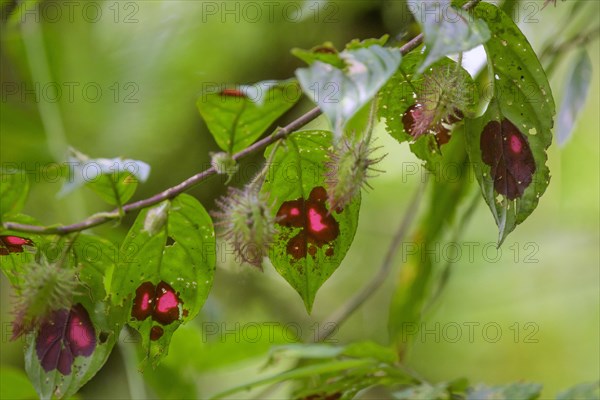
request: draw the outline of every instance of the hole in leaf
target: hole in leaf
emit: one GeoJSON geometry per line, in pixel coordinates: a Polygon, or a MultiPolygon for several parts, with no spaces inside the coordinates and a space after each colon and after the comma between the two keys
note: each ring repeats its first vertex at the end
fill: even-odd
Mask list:
{"type": "Polygon", "coordinates": [[[101,344],[105,343],[108,339],[109,335],[109,333],[104,331],[101,331],[99,335],[99,343],[101,344]]]}
{"type": "Polygon", "coordinates": [[[169,236],[168,235],[166,242],[166,246],[168,247],[174,245],[176,241],[175,241],[173,237],[169,236]]]}

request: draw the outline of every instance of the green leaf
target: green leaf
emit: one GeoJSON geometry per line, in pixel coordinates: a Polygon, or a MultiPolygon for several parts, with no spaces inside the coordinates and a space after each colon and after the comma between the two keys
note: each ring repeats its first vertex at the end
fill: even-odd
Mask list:
{"type": "Polygon", "coordinates": [[[315,343],[311,344],[299,343],[289,344],[272,347],[270,352],[272,360],[285,357],[287,358],[310,359],[326,359],[341,356],[356,358],[369,358],[380,361],[385,363],[392,364],[397,361],[397,356],[395,352],[392,348],[369,341],[363,341],[361,342],[354,342],[344,346],[338,346],[321,343],[315,343]]]}
{"type": "Polygon", "coordinates": [[[563,146],[570,137],[575,126],[577,119],[585,104],[589,90],[592,78],[592,65],[587,51],[583,50],[573,64],[565,80],[565,91],[559,111],[557,119],[557,125],[556,132],[559,146],[563,146]]]}
{"type": "Polygon", "coordinates": [[[448,389],[453,393],[465,393],[469,386],[469,381],[468,379],[463,377],[464,378],[457,378],[452,380],[447,383],[448,389]]]}
{"type": "MultiPolygon", "coordinates": [[[[292,54],[305,62],[309,65],[311,65],[316,61],[320,61],[324,63],[329,64],[339,69],[345,69],[348,65],[344,59],[340,55],[338,51],[331,42],[324,42],[323,44],[316,46],[309,50],[294,48],[291,51],[292,54]]],[[[345,50],[355,50],[363,48],[367,48],[376,45],[383,47],[387,42],[390,36],[386,34],[379,38],[373,38],[362,40],[354,39],[346,44],[345,50]]]]}
{"type": "Polygon", "coordinates": [[[212,285],[216,260],[214,231],[211,219],[206,211],[196,199],[183,193],[167,204],[163,203],[150,210],[143,210],[136,219],[121,247],[118,266],[113,273],[110,291],[114,304],[123,305],[129,318],[129,324],[141,333],[143,346],[148,360],[155,366],[167,353],[172,334],[180,324],[191,320],[198,313],[207,297],[212,285]],[[167,214],[158,222],[149,223],[147,218],[156,218],[156,210],[167,214]]]}
{"type": "Polygon", "coordinates": [[[401,56],[399,49],[389,48],[384,48],[379,45],[373,45],[367,48],[360,48],[352,50],[343,50],[338,56],[347,64],[347,68],[342,69],[320,61],[316,61],[307,68],[297,69],[296,73],[303,91],[317,104],[332,123],[336,136],[340,138],[347,122],[366,104],[370,101],[394,73],[400,64],[401,56]]]}
{"type": "Polygon", "coordinates": [[[0,367],[0,398],[4,399],[19,400],[29,400],[38,397],[34,388],[26,375],[22,370],[4,365],[0,367]]]}
{"type": "MultiPolygon", "coordinates": [[[[390,348],[372,342],[367,341],[350,343],[346,346],[337,346],[325,344],[293,344],[272,348],[269,365],[282,358],[297,360],[297,367],[282,375],[295,381],[297,388],[292,397],[297,398],[329,398],[352,399],[357,392],[371,386],[378,385],[390,386],[409,383],[413,380],[402,371],[394,366],[397,361],[396,353],[390,348]],[[342,362],[343,368],[337,368],[342,362]],[[345,364],[348,360],[352,364],[345,364]]],[[[239,388],[234,390],[249,389],[267,383],[275,382],[283,376],[280,374],[239,388]]]]}
{"type": "MultiPolygon", "coordinates": [[[[395,366],[398,359],[393,349],[368,341],[351,343],[344,347],[330,346],[332,353],[336,350],[344,350],[337,355],[333,354],[329,357],[323,357],[328,351],[321,351],[321,357],[314,357],[304,358],[302,363],[321,363],[328,362],[333,357],[343,360],[348,358],[369,361],[370,363],[335,373],[323,373],[318,376],[300,379],[298,383],[299,388],[294,394],[294,398],[302,398],[311,397],[328,398],[353,399],[358,392],[372,386],[395,386],[412,382],[412,378],[408,377],[405,372],[395,366]]],[[[313,353],[312,344],[309,352],[313,353]]]]}
{"type": "Polygon", "coordinates": [[[539,398],[542,389],[542,385],[534,383],[514,383],[510,384],[494,386],[478,385],[474,388],[468,391],[466,400],[512,400],[516,399],[523,400],[534,400],[539,398]]]}
{"type": "Polygon", "coordinates": [[[289,344],[272,347],[270,351],[270,363],[277,359],[285,357],[286,358],[313,359],[324,359],[336,357],[344,353],[345,348],[342,346],[333,346],[328,344],[318,343],[311,344],[297,343],[289,344]]]}
{"type": "Polygon", "coordinates": [[[6,216],[18,213],[23,207],[29,191],[29,180],[26,174],[21,171],[15,170],[10,170],[3,168],[0,172],[0,221],[6,220],[6,216]]]}
{"type": "Polygon", "coordinates": [[[63,196],[84,185],[91,189],[109,204],[121,206],[127,202],[135,192],[139,181],[146,182],[150,172],[150,166],[142,161],[118,158],[109,159],[103,158],[92,159],[72,148],[68,163],[69,169],[69,177],[58,194],[58,196],[63,196]]]}
{"type": "Polygon", "coordinates": [[[346,356],[356,358],[371,358],[384,363],[393,364],[398,361],[397,353],[390,347],[381,345],[371,341],[364,341],[360,342],[355,342],[347,345],[343,353],[346,356]]]}
{"type": "Polygon", "coordinates": [[[262,188],[274,202],[274,210],[279,210],[277,227],[279,231],[274,241],[270,256],[271,261],[278,273],[300,294],[309,313],[317,291],[341,263],[352,242],[357,227],[360,202],[359,195],[345,209],[328,212],[327,208],[323,166],[328,160],[328,150],[332,145],[332,133],[325,131],[304,131],[289,137],[283,145],[272,145],[264,152],[268,160],[272,151],[276,151],[273,158],[272,169],[262,188]]]}
{"type": "Polygon", "coordinates": [[[294,48],[290,51],[293,55],[310,65],[317,61],[329,64],[339,69],[343,69],[347,66],[345,61],[339,57],[339,53],[331,42],[326,42],[321,45],[316,46],[309,50],[306,50],[298,48],[294,48]]]}
{"type": "Polygon", "coordinates": [[[294,398],[316,398],[348,400],[355,399],[359,392],[371,387],[392,387],[411,382],[411,379],[406,376],[401,370],[387,364],[372,362],[335,373],[327,373],[317,376],[303,379],[298,382],[298,389],[294,393],[294,398]]]}
{"type": "Polygon", "coordinates": [[[400,400],[440,400],[463,399],[468,386],[468,380],[464,378],[459,378],[452,381],[433,384],[427,383],[422,383],[418,385],[411,386],[399,391],[393,393],[393,398],[400,400]]]}
{"type": "Polygon", "coordinates": [[[510,17],[491,4],[481,3],[475,8],[475,16],[484,18],[494,35],[484,46],[488,55],[489,74],[493,82],[493,96],[484,115],[473,121],[467,121],[467,150],[485,199],[493,214],[499,229],[499,245],[513,229],[532,213],[549,183],[550,175],[546,163],[546,149],[551,145],[554,110],[554,101],[545,73],[529,43],[510,17]],[[487,133],[483,135],[484,128],[487,133]]]}
{"type": "MultiPolygon", "coordinates": [[[[78,268],[81,288],[72,303],[84,308],[92,324],[92,331],[83,330],[87,326],[80,313],[71,314],[71,319],[66,321],[65,329],[58,337],[49,336],[40,337],[40,328],[26,336],[25,368],[40,397],[44,399],[69,397],[75,393],[100,370],[108,358],[116,341],[122,322],[123,314],[121,310],[111,308],[105,300],[106,294],[104,283],[105,274],[113,268],[117,251],[111,243],[97,237],[82,234],[77,237],[63,266],[67,268],[78,268]],[[76,355],[69,367],[70,373],[65,374],[55,367],[49,370],[42,366],[37,347],[50,337],[59,342],[54,346],[40,348],[45,349],[55,348],[73,340],[66,337],[69,332],[77,338],[76,343],[90,341],[94,342],[92,355],[76,355]],[[75,316],[82,322],[83,326],[73,325],[75,316]]],[[[51,350],[46,350],[43,357],[52,357],[51,350]]],[[[71,354],[70,350],[62,348],[63,354],[71,354]]],[[[58,248],[68,245],[63,242],[58,248]]]]}
{"type": "Polygon", "coordinates": [[[451,6],[451,0],[424,0],[413,5],[410,9],[423,32],[426,49],[426,57],[419,69],[419,73],[424,72],[426,68],[447,55],[467,51],[489,40],[490,32],[485,22],[480,19],[474,19],[465,11],[451,6]]]}
{"type": "Polygon", "coordinates": [[[109,204],[121,206],[125,204],[133,195],[137,189],[138,181],[135,176],[128,172],[121,172],[114,174],[104,174],[98,177],[96,181],[88,183],[88,187],[94,191],[102,200],[109,204]]]}
{"type": "Polygon", "coordinates": [[[229,389],[210,398],[213,399],[229,398],[232,394],[252,389],[257,387],[296,379],[300,379],[314,377],[315,375],[331,373],[336,375],[341,371],[349,369],[356,368],[372,364],[372,360],[350,359],[348,360],[339,360],[326,362],[297,368],[269,377],[229,389]]]}
{"type": "Polygon", "coordinates": [[[374,45],[378,45],[382,47],[386,44],[389,38],[388,33],[379,38],[371,38],[362,40],[358,39],[354,39],[347,43],[345,50],[354,50],[362,48],[367,48],[374,45]]]}
{"type": "Polygon", "coordinates": [[[418,386],[414,386],[394,393],[393,395],[395,399],[402,400],[448,400],[451,398],[448,389],[448,384],[444,382],[433,385],[427,384],[422,384],[418,386]]]}
{"type": "Polygon", "coordinates": [[[281,325],[269,326],[268,334],[264,334],[255,340],[240,340],[246,333],[246,328],[242,325],[236,325],[232,330],[222,331],[223,325],[219,322],[213,322],[204,321],[200,324],[192,323],[180,326],[174,334],[169,349],[169,356],[162,361],[158,368],[163,367],[185,371],[193,370],[202,373],[213,370],[220,369],[254,358],[263,358],[274,344],[289,343],[290,338],[286,336],[285,327],[281,325]]]}
{"type": "MultiPolygon", "coordinates": [[[[380,118],[385,118],[386,131],[399,142],[409,142],[411,150],[417,157],[425,162],[425,167],[432,172],[436,173],[441,160],[442,146],[438,144],[435,135],[428,133],[414,139],[405,129],[404,116],[408,109],[416,103],[417,92],[429,93],[432,89],[426,89],[424,76],[417,74],[417,67],[422,63],[424,55],[417,51],[413,51],[404,57],[398,70],[380,92],[378,113],[380,118]]],[[[468,72],[462,68],[457,68],[457,64],[448,58],[444,58],[433,65],[432,68],[445,68],[452,73],[458,72],[465,85],[463,89],[469,98],[467,106],[462,112],[467,116],[474,116],[478,99],[477,88],[468,72]]]]}
{"type": "Polygon", "coordinates": [[[581,383],[576,385],[557,394],[556,400],[600,400],[600,381],[595,381],[597,382],[581,383]]]}
{"type": "Polygon", "coordinates": [[[230,153],[234,153],[244,149],[250,145],[257,139],[282,115],[295,104],[300,97],[297,82],[292,79],[285,81],[265,81],[250,85],[243,85],[233,89],[214,90],[203,94],[197,101],[198,110],[205,121],[209,130],[220,148],[230,153]]]}

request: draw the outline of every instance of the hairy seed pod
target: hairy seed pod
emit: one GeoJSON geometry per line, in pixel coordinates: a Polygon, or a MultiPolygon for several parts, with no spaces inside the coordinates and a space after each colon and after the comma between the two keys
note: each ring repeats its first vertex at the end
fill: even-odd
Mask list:
{"type": "Polygon", "coordinates": [[[407,109],[403,117],[404,129],[415,139],[427,133],[435,134],[440,145],[446,143],[449,139],[449,130],[443,125],[456,123],[463,118],[465,111],[470,103],[469,91],[466,83],[465,76],[450,65],[434,67],[424,74],[422,87],[417,90],[415,104],[407,109]]]}
{"type": "Polygon", "coordinates": [[[384,157],[374,158],[371,157],[372,152],[377,149],[372,148],[363,140],[356,140],[342,139],[337,142],[333,149],[329,154],[329,160],[326,164],[326,172],[325,180],[328,193],[329,210],[340,210],[347,206],[358,194],[363,187],[370,187],[368,179],[373,177],[370,171],[382,172],[371,167],[380,161],[384,157]]]}
{"type": "Polygon", "coordinates": [[[29,264],[24,267],[22,284],[15,288],[17,296],[15,308],[15,318],[13,322],[13,334],[12,339],[16,339],[23,334],[30,331],[43,322],[55,311],[61,309],[69,309],[72,304],[73,297],[78,294],[79,282],[76,275],[76,270],[72,268],[64,268],[56,264],[49,264],[44,259],[42,262],[29,264]]]}
{"type": "Polygon", "coordinates": [[[266,195],[259,192],[251,183],[243,189],[229,188],[227,195],[222,197],[216,201],[218,210],[211,213],[214,218],[219,235],[232,244],[236,254],[241,260],[262,270],[262,260],[267,254],[276,232],[275,227],[275,218],[266,195]]]}

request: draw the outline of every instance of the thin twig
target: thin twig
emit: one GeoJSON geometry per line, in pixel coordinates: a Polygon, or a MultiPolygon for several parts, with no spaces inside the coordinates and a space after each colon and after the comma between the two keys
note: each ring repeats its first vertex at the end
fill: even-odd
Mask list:
{"type": "MultiPolygon", "coordinates": [[[[8,222],[3,223],[3,227],[10,230],[35,233],[40,234],[66,234],[85,230],[122,216],[117,209],[109,213],[104,213],[100,215],[92,216],[80,222],[74,224],[61,226],[39,226],[8,222]]],[[[171,199],[201,182],[211,176],[217,174],[213,166],[203,171],[170,188],[151,197],[132,203],[123,206],[121,212],[124,214],[154,205],[168,199],[171,199]]],[[[318,107],[311,110],[289,124],[279,129],[272,135],[266,137],[232,156],[237,160],[258,151],[298,130],[320,115],[321,112],[318,107]]]]}
{"type": "MultiPolygon", "coordinates": [[[[121,210],[117,209],[110,212],[93,215],[82,221],[68,225],[39,226],[10,222],[3,222],[2,227],[8,230],[41,234],[58,234],[62,235],[85,230],[119,218],[128,213],[154,205],[165,200],[171,199],[184,192],[218,172],[212,166],[178,184],[146,199],[124,205],[121,210]]],[[[277,130],[274,134],[266,137],[234,155],[233,159],[237,160],[263,149],[269,145],[297,131],[323,113],[317,106],[286,126],[277,130]]],[[[419,34],[400,48],[401,55],[405,55],[420,45],[423,40],[423,34],[419,34]]],[[[468,10],[476,6],[482,0],[471,0],[463,5],[462,10],[468,10]]]]}
{"type": "Polygon", "coordinates": [[[394,259],[399,246],[404,240],[417,213],[426,184],[426,179],[418,187],[408,207],[405,211],[399,227],[393,238],[378,272],[372,280],[363,287],[361,291],[351,298],[337,310],[330,315],[325,321],[324,327],[315,338],[315,342],[319,342],[323,341],[333,334],[343,322],[359,308],[386,280],[392,269],[394,259]]]}
{"type": "MultiPolygon", "coordinates": [[[[479,190],[475,190],[467,208],[462,215],[462,217],[454,233],[450,243],[457,243],[463,234],[472,218],[475,214],[475,212],[481,201],[481,195],[479,190]]],[[[448,260],[444,266],[441,275],[439,283],[430,297],[427,303],[423,308],[422,314],[426,314],[432,307],[436,303],[449,279],[453,262],[448,260]]]]}
{"type": "Polygon", "coordinates": [[[581,32],[569,39],[568,39],[557,45],[554,43],[545,48],[539,58],[543,60],[553,55],[565,53],[567,51],[571,49],[579,49],[587,44],[592,41],[600,37],[600,26],[598,26],[593,29],[589,31],[585,32],[581,32]]]}

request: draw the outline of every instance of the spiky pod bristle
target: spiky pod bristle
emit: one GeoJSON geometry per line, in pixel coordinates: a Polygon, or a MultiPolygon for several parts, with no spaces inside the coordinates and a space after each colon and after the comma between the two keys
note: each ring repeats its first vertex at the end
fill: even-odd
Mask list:
{"type": "Polygon", "coordinates": [[[236,254],[242,261],[261,269],[263,259],[266,255],[276,233],[275,226],[275,219],[266,195],[261,193],[251,185],[247,185],[244,189],[239,189],[230,187],[227,194],[216,201],[218,210],[211,213],[214,218],[219,235],[232,244],[236,254]]]}
{"type": "Polygon", "coordinates": [[[70,268],[64,268],[57,264],[50,264],[45,261],[29,264],[24,267],[22,284],[15,288],[16,293],[15,316],[13,323],[13,334],[12,339],[16,339],[23,334],[32,330],[50,316],[54,311],[71,307],[74,296],[78,294],[79,281],[76,275],[76,269],[70,268]]]}
{"type": "Polygon", "coordinates": [[[346,138],[338,140],[333,149],[329,154],[329,160],[326,164],[325,182],[327,186],[329,210],[342,209],[354,199],[363,188],[367,187],[372,188],[367,181],[374,176],[371,172],[383,172],[373,168],[373,165],[379,162],[384,157],[373,158],[372,154],[376,149],[370,147],[368,143],[364,140],[351,140],[346,138]]]}
{"type": "Polygon", "coordinates": [[[404,115],[405,130],[416,139],[427,132],[441,137],[442,144],[449,140],[449,129],[442,124],[452,124],[462,119],[470,103],[470,94],[465,76],[457,71],[452,65],[434,67],[424,74],[422,86],[417,90],[415,105],[410,107],[404,115]]]}

